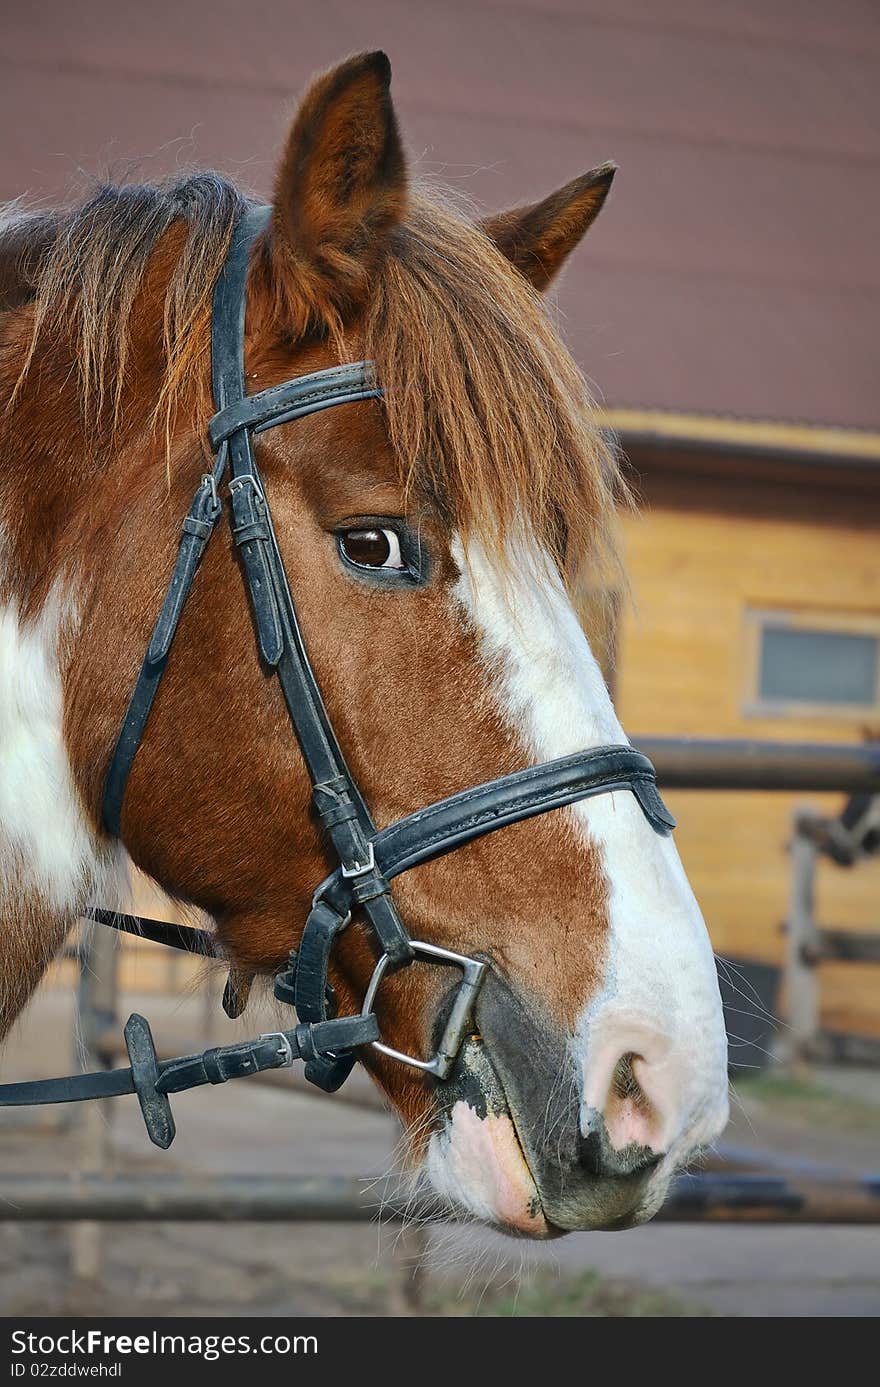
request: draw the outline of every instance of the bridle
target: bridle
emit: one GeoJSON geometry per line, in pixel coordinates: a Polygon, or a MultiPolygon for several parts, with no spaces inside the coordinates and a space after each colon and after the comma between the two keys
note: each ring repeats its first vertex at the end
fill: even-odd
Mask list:
{"type": "MultiPolygon", "coordinates": [[[[201,479],[183,526],[173,574],[111,758],[104,785],[103,820],[108,835],[119,837],[126,786],[202,555],[222,513],[221,488],[227,477],[231,528],[250,600],[260,658],[265,669],[277,675],[312,787],[314,807],[338,864],[316,889],[300,942],[273,983],[276,999],[295,1007],[298,1024],[289,1029],[177,1059],[159,1061],[147,1020],[131,1015],[124,1029],[130,1067],[61,1078],[0,1086],[0,1106],[76,1101],[136,1092],[151,1141],[167,1149],[175,1134],[169,1094],[303,1061],[307,1079],[326,1091],[335,1091],[349,1075],[360,1047],[369,1046],[440,1081],[447,1079],[473,1022],[474,1006],[487,963],[408,936],[389,887],[395,876],[498,829],[595,795],[623,789],[633,793],[655,832],[668,835],[675,825],[659,794],[652,762],[628,744],[599,747],[525,769],[453,794],[378,831],[339,745],[306,651],[253,446],[254,434],[339,404],[382,398],[371,361],[324,369],[247,396],[244,369],[246,283],[252,245],[269,220],[271,209],[261,206],[242,214],[213,294],[212,365],[215,409],[207,429],[215,464],[201,479]],[[373,1007],[383,976],[420,959],[462,970],[435,1053],[425,1060],[396,1051],[382,1042],[373,1007]],[[335,1016],[328,972],[333,946],[357,912],[368,921],[381,951],[358,1016],[335,1016]]],[[[88,914],[100,923],[192,952],[218,954],[212,935],[203,931],[93,908],[88,914]]],[[[223,1004],[235,1016],[241,1007],[231,973],[223,1004]]]]}

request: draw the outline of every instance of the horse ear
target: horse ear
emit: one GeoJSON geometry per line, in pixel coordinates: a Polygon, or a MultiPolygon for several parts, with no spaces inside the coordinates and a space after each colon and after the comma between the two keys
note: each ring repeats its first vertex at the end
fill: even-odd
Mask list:
{"type": "Polygon", "coordinates": [[[270,254],[276,299],[289,318],[288,325],[300,334],[317,325],[337,328],[366,301],[372,277],[384,251],[390,229],[403,215],[406,198],[405,161],[390,93],[391,64],[383,52],[358,55],[315,80],[306,95],[293,122],[276,179],[270,254]]]}
{"type": "Polygon", "coordinates": [[[605,201],[616,171],[616,165],[606,163],[570,182],[540,202],[517,208],[488,218],[479,223],[482,229],[529,282],[541,292],[548,287],[569,255],[595,220],[605,201]]]}

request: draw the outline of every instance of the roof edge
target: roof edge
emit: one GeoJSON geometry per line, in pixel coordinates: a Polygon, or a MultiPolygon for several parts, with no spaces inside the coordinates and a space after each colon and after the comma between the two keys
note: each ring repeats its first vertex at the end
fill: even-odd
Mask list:
{"type": "Polygon", "coordinates": [[[846,466],[880,466],[880,432],[836,426],[672,412],[662,410],[611,407],[600,411],[600,423],[616,432],[625,447],[642,446],[752,454],[795,462],[835,463],[846,466]]]}

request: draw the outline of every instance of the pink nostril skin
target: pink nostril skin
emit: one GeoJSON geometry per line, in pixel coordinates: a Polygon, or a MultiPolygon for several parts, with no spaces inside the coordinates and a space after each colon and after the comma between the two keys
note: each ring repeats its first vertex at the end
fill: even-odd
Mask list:
{"type": "Polygon", "coordinates": [[[692,1107],[676,1061],[673,1047],[668,1038],[641,1028],[634,1028],[624,1038],[620,1036],[591,1054],[586,1067],[582,1124],[585,1135],[595,1124],[596,1114],[602,1118],[608,1143],[615,1152],[634,1147],[644,1148],[657,1155],[665,1153],[686,1128],[692,1107]]]}
{"type": "Polygon", "coordinates": [[[642,1081],[650,1078],[644,1058],[631,1052],[622,1056],[615,1066],[602,1114],[610,1143],[618,1151],[632,1145],[645,1147],[658,1154],[662,1153],[667,1143],[662,1114],[648,1095],[642,1081]]]}
{"type": "Polygon", "coordinates": [[[710,1045],[689,1043],[630,1014],[607,1017],[603,1035],[594,1034],[583,1052],[584,1089],[580,1117],[580,1159],[585,1168],[598,1176],[624,1175],[649,1168],[668,1156],[674,1166],[687,1160],[699,1149],[717,1139],[726,1124],[728,1112],[726,1070],[721,1056],[710,1045]]]}

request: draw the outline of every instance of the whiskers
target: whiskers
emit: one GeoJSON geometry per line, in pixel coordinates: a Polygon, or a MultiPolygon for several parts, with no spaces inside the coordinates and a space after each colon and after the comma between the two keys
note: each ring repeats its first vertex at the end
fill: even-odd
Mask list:
{"type": "Polygon", "coordinates": [[[422,1179],[416,1162],[427,1137],[439,1129],[440,1115],[430,1106],[420,1117],[404,1128],[391,1154],[387,1167],[376,1176],[362,1182],[364,1193],[379,1192],[379,1203],[376,1217],[377,1231],[376,1261],[381,1259],[384,1231],[399,1220],[391,1245],[394,1252],[411,1229],[423,1227],[448,1213],[445,1201],[428,1189],[422,1179]]]}
{"type": "Polygon", "coordinates": [[[730,960],[715,953],[716,964],[730,990],[743,1001],[758,1009],[754,1010],[743,1010],[737,1013],[769,1022],[772,1026],[782,1028],[787,1026],[783,1019],[765,1007],[754,985],[747,979],[742,971],[730,960]],[[734,978],[744,986],[738,987],[734,981],[734,978]]]}
{"type": "Polygon", "coordinates": [[[562,1145],[569,1127],[569,1120],[573,1111],[578,1113],[580,1100],[579,1079],[569,1055],[565,1055],[560,1063],[549,1088],[545,1106],[541,1135],[540,1149],[549,1155],[552,1139],[556,1136],[555,1163],[561,1173],[562,1185],[564,1189],[566,1164],[563,1157],[562,1145]]]}
{"type": "MultiPolygon", "coordinates": [[[[444,1282],[452,1283],[452,1293],[463,1314],[476,1314],[487,1294],[496,1295],[512,1287],[515,1298],[532,1273],[547,1262],[548,1249],[538,1252],[526,1241],[511,1239],[484,1225],[462,1205],[452,1203],[429,1188],[419,1164],[427,1137],[442,1140],[442,1114],[431,1108],[403,1130],[384,1170],[363,1183],[364,1192],[378,1194],[376,1265],[393,1255],[404,1275],[414,1278],[429,1270],[438,1290],[444,1282]]],[[[565,1065],[561,1065],[548,1098],[547,1121],[548,1139],[552,1139],[554,1124],[549,1121],[553,1097],[567,1081],[565,1065]]],[[[558,1267],[555,1252],[549,1254],[558,1267]]]]}

